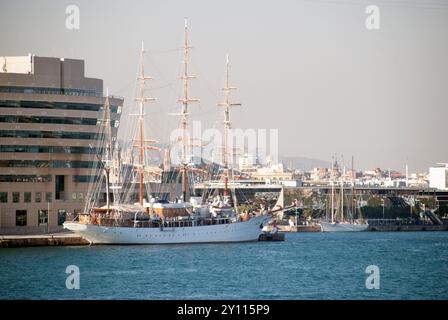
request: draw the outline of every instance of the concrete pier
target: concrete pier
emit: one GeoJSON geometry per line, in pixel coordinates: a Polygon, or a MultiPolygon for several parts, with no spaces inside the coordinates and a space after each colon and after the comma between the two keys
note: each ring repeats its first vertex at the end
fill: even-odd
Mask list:
{"type": "Polygon", "coordinates": [[[446,225],[372,225],[366,230],[371,231],[381,231],[385,232],[398,231],[448,231],[448,226],[446,225]]]}
{"type": "Polygon", "coordinates": [[[316,224],[311,224],[313,225],[300,225],[296,226],[282,225],[277,226],[281,232],[321,232],[321,228],[320,225],[316,224]]]}
{"type": "Polygon", "coordinates": [[[88,241],[72,233],[61,233],[57,234],[33,235],[16,235],[0,236],[0,248],[32,247],[45,246],[73,246],[88,245],[89,243],[88,241]]]}

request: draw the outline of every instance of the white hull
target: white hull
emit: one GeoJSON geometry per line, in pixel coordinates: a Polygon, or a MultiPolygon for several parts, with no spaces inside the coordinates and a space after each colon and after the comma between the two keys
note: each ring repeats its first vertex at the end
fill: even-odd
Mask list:
{"type": "Polygon", "coordinates": [[[64,222],[64,228],[72,231],[94,244],[172,244],[195,243],[234,242],[256,241],[261,233],[261,226],[272,217],[268,215],[253,217],[249,221],[206,226],[163,228],[142,228],[120,227],[108,227],[89,224],[81,224],[77,222],[64,222]]]}
{"type": "Polygon", "coordinates": [[[368,229],[368,224],[363,224],[343,223],[342,223],[320,222],[321,227],[322,231],[327,232],[351,232],[364,231],[368,229]]]}

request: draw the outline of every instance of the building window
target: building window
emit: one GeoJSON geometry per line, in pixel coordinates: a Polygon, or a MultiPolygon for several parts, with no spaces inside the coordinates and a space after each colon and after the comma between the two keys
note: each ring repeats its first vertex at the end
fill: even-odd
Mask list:
{"type": "Polygon", "coordinates": [[[98,181],[98,176],[82,175],[73,175],[72,178],[72,182],[77,183],[90,183],[98,181]]]}
{"type": "Polygon", "coordinates": [[[58,212],[58,226],[64,225],[63,224],[66,220],[66,210],[62,209],[59,209],[58,212]]]}
{"type": "MultiPolygon", "coordinates": [[[[63,147],[55,146],[46,146],[32,145],[34,146],[26,145],[4,145],[0,147],[0,152],[4,152],[37,153],[60,153],[83,154],[100,154],[104,153],[103,148],[98,148],[67,146],[63,147]]],[[[28,175],[30,176],[5,176],[1,175],[0,179],[5,179],[8,177],[22,177],[22,179],[33,179],[38,181],[43,179],[37,180],[36,176],[28,175]]],[[[7,181],[0,180],[0,182],[11,182],[6,180],[7,181]]]]}
{"type": "Polygon", "coordinates": [[[13,167],[22,168],[26,167],[37,168],[92,168],[96,167],[97,162],[89,161],[78,161],[50,160],[0,160],[0,167],[13,167]]]}
{"type": "Polygon", "coordinates": [[[65,200],[65,196],[64,192],[65,186],[65,176],[63,175],[56,175],[55,178],[55,199],[58,200],[65,200]]]}
{"type": "Polygon", "coordinates": [[[27,224],[27,211],[25,210],[16,210],[16,226],[26,226],[27,224]]]}
{"type": "MultiPolygon", "coordinates": [[[[13,87],[15,86],[8,87],[4,86],[0,88],[0,92],[16,93],[39,94],[54,94],[61,95],[84,96],[94,96],[101,97],[103,92],[96,90],[72,89],[62,88],[55,88],[33,87],[13,87]]],[[[21,107],[26,107],[25,105],[21,107]]],[[[24,102],[29,103],[30,102],[24,102]]]]}
{"type": "Polygon", "coordinates": [[[46,226],[48,223],[48,210],[44,210],[40,209],[38,211],[38,220],[39,226],[46,226]]]}
{"type": "Polygon", "coordinates": [[[0,192],[0,203],[7,203],[8,201],[8,193],[6,192],[0,192]]]}
{"type": "Polygon", "coordinates": [[[14,192],[12,193],[13,203],[19,203],[20,201],[20,192],[14,192]]]}
{"type": "Polygon", "coordinates": [[[36,192],[35,195],[35,201],[36,203],[40,203],[42,198],[42,193],[40,192],[36,192]]]}
{"type": "Polygon", "coordinates": [[[26,203],[30,203],[31,201],[31,196],[32,198],[31,193],[32,192],[24,192],[24,202],[26,203]]]}
{"type": "MultiPolygon", "coordinates": [[[[51,182],[51,175],[46,175],[42,176],[38,175],[0,175],[0,182],[51,182]]],[[[0,146],[0,154],[2,151],[0,146]]]]}
{"type": "Polygon", "coordinates": [[[72,200],[76,200],[76,196],[77,196],[76,192],[73,192],[72,195],[72,200]]]}
{"type": "Polygon", "coordinates": [[[95,133],[81,132],[76,132],[54,131],[32,131],[10,130],[0,130],[0,137],[25,138],[43,138],[48,139],[46,138],[57,139],[77,139],[98,140],[102,140],[103,135],[99,135],[95,133]]]}
{"type": "MultiPolygon", "coordinates": [[[[37,101],[21,101],[13,100],[15,101],[7,100],[2,100],[0,103],[0,108],[23,108],[46,109],[74,110],[99,111],[103,109],[103,105],[101,104],[70,103],[56,102],[45,102],[45,103],[37,101]]],[[[111,105],[110,108],[112,113],[120,114],[122,107],[118,105],[111,105]]],[[[6,87],[0,87],[0,92],[10,92],[8,91],[4,91],[6,87]]],[[[99,97],[103,94],[99,93],[99,97]]]]}
{"type": "Polygon", "coordinates": [[[9,123],[30,123],[53,124],[57,124],[80,125],[92,125],[92,126],[97,124],[97,118],[82,118],[60,117],[55,117],[33,116],[27,116],[5,115],[0,115],[0,122],[9,123]]]}
{"type": "Polygon", "coordinates": [[[46,199],[45,197],[46,201],[47,202],[52,202],[52,192],[46,192],[46,199]]]}
{"type": "Polygon", "coordinates": [[[78,195],[78,199],[82,200],[83,198],[83,193],[79,193],[78,195]]]}

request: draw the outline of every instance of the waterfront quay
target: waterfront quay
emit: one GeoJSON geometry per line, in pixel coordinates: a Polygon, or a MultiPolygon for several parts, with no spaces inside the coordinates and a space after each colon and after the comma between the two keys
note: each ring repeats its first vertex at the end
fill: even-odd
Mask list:
{"type": "Polygon", "coordinates": [[[74,234],[70,233],[61,233],[57,234],[31,235],[20,235],[0,236],[0,248],[28,247],[53,246],[73,246],[88,245],[89,243],[88,241],[74,234]]]}
{"type": "Polygon", "coordinates": [[[439,222],[434,221],[423,223],[422,222],[416,223],[410,223],[406,220],[398,219],[372,219],[368,221],[369,225],[368,231],[381,231],[385,232],[404,231],[448,231],[448,224],[441,221],[439,222]]]}

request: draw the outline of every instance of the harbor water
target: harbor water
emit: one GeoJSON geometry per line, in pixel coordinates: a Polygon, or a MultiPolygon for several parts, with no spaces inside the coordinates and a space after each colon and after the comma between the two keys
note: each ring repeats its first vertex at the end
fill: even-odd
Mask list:
{"type": "Polygon", "coordinates": [[[179,245],[116,246],[14,248],[0,249],[0,296],[4,299],[326,299],[448,299],[448,232],[353,232],[349,233],[287,233],[285,242],[267,242],[179,245]],[[79,270],[79,289],[67,290],[66,279],[71,275],[66,273],[66,268],[71,265],[77,266],[79,270]],[[366,288],[367,266],[378,266],[377,289],[366,288]]]}

